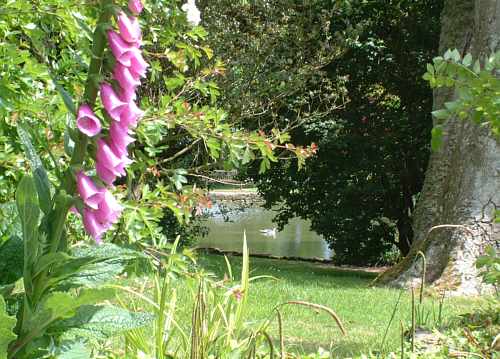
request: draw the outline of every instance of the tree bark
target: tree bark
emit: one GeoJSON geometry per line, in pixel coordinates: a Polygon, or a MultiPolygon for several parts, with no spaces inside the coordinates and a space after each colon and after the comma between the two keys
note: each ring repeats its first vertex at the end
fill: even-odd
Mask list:
{"type": "MultiPolygon", "coordinates": [[[[487,128],[481,128],[471,121],[465,120],[451,119],[445,124],[443,144],[439,150],[431,154],[423,189],[417,204],[413,220],[414,240],[409,255],[400,263],[384,273],[377,279],[377,283],[387,283],[399,286],[415,285],[420,279],[422,270],[420,261],[415,259],[418,252],[423,251],[427,260],[426,281],[442,288],[461,294],[472,295],[481,293],[486,287],[482,285],[475,266],[475,260],[489,242],[498,245],[500,238],[498,224],[493,224],[493,210],[500,207],[500,142],[492,137],[487,128]],[[462,225],[465,227],[432,227],[444,225],[462,225]]],[[[447,49],[457,48],[464,55],[470,51],[475,59],[487,56],[500,49],[500,0],[446,0],[441,17],[442,24],[439,53],[443,54],[447,49]]],[[[434,109],[442,109],[445,101],[450,101],[454,95],[452,91],[438,90],[434,92],[434,109]]]]}

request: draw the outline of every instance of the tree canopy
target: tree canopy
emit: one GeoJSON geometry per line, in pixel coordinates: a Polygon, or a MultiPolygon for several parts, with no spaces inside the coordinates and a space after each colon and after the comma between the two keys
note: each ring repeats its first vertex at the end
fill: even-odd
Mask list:
{"type": "Polygon", "coordinates": [[[292,6],[276,0],[272,7],[266,2],[234,2],[228,6],[223,0],[208,3],[206,20],[211,33],[209,40],[223,58],[228,58],[227,81],[220,84],[230,113],[249,128],[265,128],[269,123],[291,130],[292,142],[297,144],[318,143],[318,155],[308,160],[302,172],[295,161],[281,161],[264,174],[258,174],[258,167],[250,166],[247,173],[255,178],[269,208],[280,204],[276,219],[281,226],[295,215],[310,219],[314,230],[323,235],[335,251],[335,260],[340,263],[366,264],[379,262],[385,252],[396,246],[402,255],[408,253],[412,239],[411,217],[417,195],[421,189],[430,149],[432,93],[422,77],[426,65],[437,52],[441,1],[398,1],[393,3],[356,1],[332,3],[313,1],[292,6]]]}

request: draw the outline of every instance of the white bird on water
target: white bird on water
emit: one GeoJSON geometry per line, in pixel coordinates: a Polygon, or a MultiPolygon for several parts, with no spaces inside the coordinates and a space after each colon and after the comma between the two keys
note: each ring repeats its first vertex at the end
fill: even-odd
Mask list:
{"type": "Polygon", "coordinates": [[[271,229],[262,229],[258,231],[262,234],[262,235],[272,237],[276,237],[277,229],[278,228],[274,227],[271,229]]]}

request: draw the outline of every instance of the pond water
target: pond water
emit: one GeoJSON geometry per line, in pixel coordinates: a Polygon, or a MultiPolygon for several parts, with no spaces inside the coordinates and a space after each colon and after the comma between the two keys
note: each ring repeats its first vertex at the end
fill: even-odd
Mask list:
{"type": "Polygon", "coordinates": [[[331,252],[323,238],[311,230],[308,222],[299,218],[294,218],[286,225],[282,231],[277,231],[275,236],[267,236],[261,233],[261,229],[272,229],[275,225],[271,222],[276,212],[258,207],[247,208],[242,211],[234,210],[227,213],[224,217],[215,205],[206,224],[209,229],[209,234],[200,241],[199,246],[203,248],[217,248],[224,251],[230,251],[241,252],[243,244],[243,233],[246,232],[248,247],[251,254],[267,254],[278,256],[331,259],[331,252]]]}

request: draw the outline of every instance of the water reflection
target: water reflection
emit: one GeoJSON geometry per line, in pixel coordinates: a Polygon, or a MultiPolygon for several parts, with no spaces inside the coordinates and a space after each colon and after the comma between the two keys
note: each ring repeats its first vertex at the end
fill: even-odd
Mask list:
{"type": "Polygon", "coordinates": [[[222,250],[241,252],[243,241],[243,232],[246,231],[248,246],[251,254],[269,254],[277,256],[284,256],[310,258],[316,257],[329,259],[332,253],[321,236],[310,230],[308,222],[298,218],[292,219],[287,226],[274,237],[263,235],[259,230],[266,229],[271,229],[275,226],[271,221],[275,214],[273,211],[257,207],[248,208],[243,211],[231,211],[223,216],[216,206],[207,224],[210,230],[209,235],[200,241],[200,247],[218,248],[222,250]]]}

